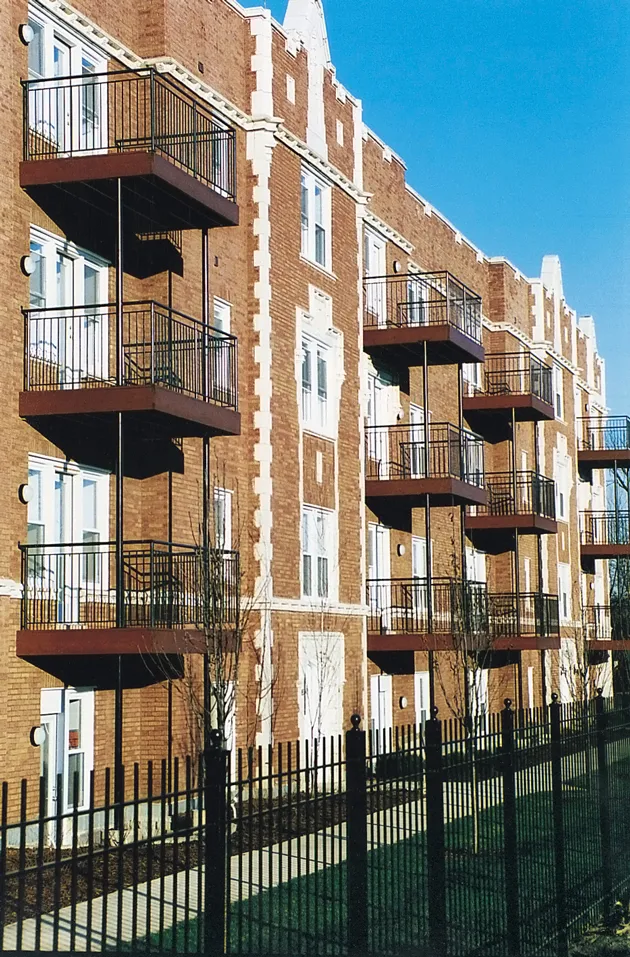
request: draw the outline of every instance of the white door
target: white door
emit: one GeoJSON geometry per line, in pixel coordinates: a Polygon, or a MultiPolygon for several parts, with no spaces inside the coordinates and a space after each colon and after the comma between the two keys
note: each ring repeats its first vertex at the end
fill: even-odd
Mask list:
{"type": "Polygon", "coordinates": [[[415,717],[416,725],[423,728],[426,722],[430,717],[430,679],[429,672],[415,672],[414,677],[415,713],[415,717]]]}
{"type": "Polygon", "coordinates": [[[425,432],[424,425],[425,419],[423,407],[411,404],[409,412],[410,416],[410,441],[409,460],[410,476],[413,478],[421,478],[425,477],[426,470],[425,453],[425,432]]]}
{"type": "MultiPolygon", "coordinates": [[[[365,306],[368,323],[372,325],[384,326],[387,320],[386,299],[387,286],[384,278],[380,281],[366,282],[366,301],[365,306]]],[[[386,272],[385,242],[369,230],[366,230],[364,248],[364,268],[366,277],[384,277],[386,272]]]]}
{"type": "Polygon", "coordinates": [[[388,479],[390,465],[388,424],[390,419],[390,399],[391,385],[383,380],[376,374],[368,374],[368,385],[367,422],[368,427],[367,454],[367,464],[368,478],[388,479]]]}
{"type": "MultiPolygon", "coordinates": [[[[58,753],[58,739],[57,732],[58,714],[41,714],[40,723],[44,733],[44,739],[40,747],[40,775],[43,780],[45,813],[47,817],[54,817],[57,812],[58,790],[58,775],[61,764],[58,753]]],[[[46,839],[50,844],[54,835],[54,825],[48,825],[46,839]]]]}
{"type": "Polygon", "coordinates": [[[392,676],[386,674],[372,675],[370,684],[371,698],[371,724],[373,747],[373,753],[381,753],[391,749],[391,735],[393,722],[392,676]]]}
{"type": "Polygon", "coordinates": [[[407,281],[407,292],[406,315],[402,318],[405,324],[415,326],[427,324],[429,321],[429,307],[427,303],[427,288],[426,284],[416,279],[410,277],[407,281]]]}
{"type": "Polygon", "coordinates": [[[368,523],[368,600],[372,622],[380,623],[380,627],[388,627],[391,619],[391,574],[390,551],[390,529],[384,526],[373,523],[368,523]]]}
{"type": "Polygon", "coordinates": [[[468,670],[469,697],[470,699],[470,712],[474,727],[477,734],[482,734],[487,730],[488,710],[489,701],[488,694],[488,669],[477,668],[468,670]]]}
{"type": "Polygon", "coordinates": [[[299,727],[301,739],[312,741],[341,734],[343,727],[344,642],[342,634],[324,633],[301,633],[299,637],[299,684],[298,689],[300,714],[299,727]]]}
{"type": "MultiPolygon", "coordinates": [[[[46,732],[40,755],[40,766],[44,784],[47,812],[52,815],[59,813],[66,814],[76,806],[80,811],[89,805],[90,774],[94,766],[94,717],[95,695],[93,690],[58,689],[41,690],[41,710],[40,723],[46,732]]],[[[62,838],[67,841],[70,835],[66,826],[62,838]]],[[[54,839],[54,827],[50,827],[49,840],[54,839]]]]}
{"type": "Polygon", "coordinates": [[[427,625],[426,618],[428,606],[428,596],[427,545],[426,538],[413,536],[412,541],[412,576],[414,580],[413,590],[414,600],[414,611],[418,621],[418,626],[427,625]]]}

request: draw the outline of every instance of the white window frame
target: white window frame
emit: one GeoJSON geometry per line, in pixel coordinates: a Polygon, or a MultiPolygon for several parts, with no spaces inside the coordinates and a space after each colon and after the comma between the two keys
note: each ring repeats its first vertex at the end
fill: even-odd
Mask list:
{"type": "Polygon", "coordinates": [[[555,468],[556,498],[556,511],[558,520],[567,522],[569,513],[569,461],[567,456],[556,451],[555,468]]]}
{"type": "Polygon", "coordinates": [[[319,434],[328,434],[330,426],[330,390],[332,365],[331,361],[332,351],[329,346],[309,335],[303,333],[302,338],[301,392],[301,407],[302,427],[309,431],[313,431],[319,434]],[[323,390],[320,380],[320,369],[325,369],[325,386],[323,390]],[[306,368],[309,372],[308,381],[304,374],[306,368]]]}
{"type": "Polygon", "coordinates": [[[561,421],[565,421],[564,408],[563,373],[563,368],[556,364],[553,368],[554,405],[554,410],[556,418],[561,421]]]}
{"type": "Polygon", "coordinates": [[[572,619],[572,593],[572,587],[571,566],[566,563],[562,563],[558,562],[558,587],[559,609],[560,624],[569,624],[572,619]]]}
{"type": "Polygon", "coordinates": [[[222,332],[228,334],[231,332],[231,303],[219,297],[214,297],[213,304],[213,327],[222,332]]]}
{"type": "Polygon", "coordinates": [[[331,185],[306,167],[301,170],[301,256],[318,267],[330,272],[332,268],[332,190],[331,185]],[[316,212],[318,195],[322,197],[319,218],[316,212]],[[323,242],[319,243],[317,238],[323,234],[323,242]]]}
{"type": "Polygon", "coordinates": [[[108,265],[105,260],[53,233],[31,224],[30,233],[30,254],[39,259],[42,287],[38,303],[30,299],[31,315],[31,328],[29,332],[29,358],[61,366],[60,384],[73,385],[84,376],[109,379],[109,333],[107,312],[95,307],[87,317],[85,313],[85,273],[87,266],[96,272],[98,306],[104,306],[108,300],[108,265]],[[71,304],[58,302],[57,266],[61,256],[72,264],[71,304]],[[98,328],[98,360],[96,347],[91,354],[87,347],[88,339],[86,329],[87,322],[93,322],[98,328]],[[54,312],[37,313],[38,307],[46,310],[63,309],[63,320],[55,316],[54,312]]]}
{"type": "Polygon", "coordinates": [[[431,715],[430,710],[430,672],[414,672],[414,689],[415,719],[416,727],[424,728],[426,721],[430,719],[431,715]]]}
{"type": "Polygon", "coordinates": [[[303,505],[301,516],[301,592],[304,599],[326,602],[335,601],[337,596],[337,543],[336,512],[309,505],[303,505]],[[309,572],[307,573],[307,558],[309,572]]]}
{"type": "Polygon", "coordinates": [[[232,491],[224,488],[214,487],[214,547],[224,551],[230,551],[232,548],[232,505],[233,495],[232,491]],[[218,527],[222,523],[222,528],[218,527]]]}

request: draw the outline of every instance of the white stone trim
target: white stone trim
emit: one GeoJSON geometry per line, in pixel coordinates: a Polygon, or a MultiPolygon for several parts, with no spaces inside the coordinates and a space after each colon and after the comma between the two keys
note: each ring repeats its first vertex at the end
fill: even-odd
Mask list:
{"type": "Polygon", "coordinates": [[[0,597],[7,597],[11,599],[21,599],[23,596],[23,587],[21,583],[8,578],[0,578],[0,597]]]}
{"type": "Polygon", "coordinates": [[[392,227],[391,227],[381,219],[368,207],[366,207],[363,214],[364,222],[372,229],[377,232],[388,241],[396,245],[408,255],[412,254],[415,248],[411,242],[410,242],[392,227]]]}
{"type": "Polygon", "coordinates": [[[273,612],[307,615],[343,616],[348,617],[366,617],[370,608],[366,605],[347,603],[329,600],[322,600],[318,603],[308,598],[299,599],[276,597],[272,598],[268,605],[264,606],[261,600],[242,598],[241,603],[242,610],[257,610],[264,607],[273,612]]]}

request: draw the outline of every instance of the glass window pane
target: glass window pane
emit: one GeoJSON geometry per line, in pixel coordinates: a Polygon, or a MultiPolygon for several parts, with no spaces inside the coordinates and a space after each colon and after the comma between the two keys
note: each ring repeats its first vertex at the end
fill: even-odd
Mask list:
{"type": "Polygon", "coordinates": [[[328,559],[319,556],[318,561],[318,597],[324,598],[328,597],[328,559]]]}
{"type": "Polygon", "coordinates": [[[319,225],[315,225],[315,258],[317,263],[323,266],[326,266],[326,240],[325,231],[323,227],[319,225]]]}
{"type": "Polygon", "coordinates": [[[81,748],[81,703],[80,699],[70,699],[68,706],[66,719],[68,728],[68,748],[71,750],[81,748]]]}
{"type": "Polygon", "coordinates": [[[83,478],[83,526],[87,529],[94,529],[98,526],[97,513],[97,481],[93,479],[83,478]]]}
{"type": "Polygon", "coordinates": [[[101,579],[102,552],[96,547],[100,541],[100,533],[96,531],[83,531],[84,550],[82,574],[84,583],[94,584],[98,584],[101,579]]]}
{"type": "Polygon", "coordinates": [[[311,556],[305,554],[303,557],[303,591],[304,595],[309,596],[312,594],[312,583],[311,562],[312,564],[311,556]]]}
{"type": "Polygon", "coordinates": [[[46,304],[45,273],[42,245],[31,241],[30,248],[30,256],[34,263],[35,268],[30,277],[30,304],[31,308],[44,308],[46,304]]]}
{"type": "Polygon", "coordinates": [[[29,522],[42,522],[42,476],[40,470],[29,469],[28,474],[28,483],[33,495],[28,505],[28,516],[29,522]]]}
{"type": "Polygon", "coordinates": [[[314,192],[315,200],[315,220],[317,224],[324,225],[323,210],[323,198],[324,190],[320,185],[316,183],[314,192]]]}
{"type": "Polygon", "coordinates": [[[301,178],[301,250],[304,255],[308,254],[309,248],[309,202],[308,185],[304,173],[301,178]]]}
{"type": "Polygon", "coordinates": [[[34,78],[43,77],[45,69],[44,62],[44,27],[36,21],[28,19],[28,24],[32,29],[34,34],[33,39],[28,46],[28,65],[29,75],[34,78]]]}
{"type": "Polygon", "coordinates": [[[74,797],[76,792],[77,803],[76,807],[81,807],[84,802],[84,754],[80,752],[68,754],[68,785],[67,802],[69,807],[75,807],[74,797]]]}
{"type": "Polygon", "coordinates": [[[317,352],[317,374],[318,396],[323,399],[327,399],[327,360],[321,349],[317,352]]]}

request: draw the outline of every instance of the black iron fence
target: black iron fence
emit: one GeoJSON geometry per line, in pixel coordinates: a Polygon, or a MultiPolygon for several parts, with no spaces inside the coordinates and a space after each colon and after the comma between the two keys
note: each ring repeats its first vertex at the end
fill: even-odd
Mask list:
{"type": "Polygon", "coordinates": [[[448,272],[414,273],[402,276],[396,275],[364,278],[364,328],[400,327],[405,328],[432,325],[451,325],[480,344],[482,333],[482,299],[448,272]]]}
{"type": "Polygon", "coordinates": [[[426,578],[374,579],[367,581],[368,633],[384,635],[391,634],[441,635],[470,640],[479,648],[490,648],[495,639],[520,637],[551,638],[559,636],[559,612],[557,596],[537,593],[489,593],[485,583],[445,578],[432,579],[430,584],[426,578]]]}
{"type": "Polygon", "coordinates": [[[590,641],[600,640],[609,640],[628,641],[630,646],[630,602],[626,598],[606,604],[598,604],[587,606],[583,611],[585,638],[590,641]]]}
{"type": "Polygon", "coordinates": [[[234,201],[236,193],[235,131],[213,115],[206,105],[171,76],[149,68],[22,81],[24,118],[23,153],[25,161],[135,151],[157,153],[222,195],[234,201]]]}
{"type": "Polygon", "coordinates": [[[591,416],[578,418],[577,423],[577,431],[578,449],[586,451],[626,450],[630,448],[630,418],[623,416],[591,416]]]}
{"type": "Polygon", "coordinates": [[[630,708],[604,699],[561,706],[556,696],[548,709],[486,713],[476,707],[471,721],[434,716],[419,727],[362,731],[358,715],[345,736],[229,753],[220,749],[220,735],[201,760],[175,761],[170,781],[166,763],[134,767],[121,775],[123,800],[113,802],[111,773],[92,774],[83,794],[77,778],[58,777],[54,798],[45,776],[38,787],[3,785],[0,798],[0,949],[15,951],[106,950],[165,953],[366,955],[412,953],[429,957],[502,957],[506,955],[567,957],[568,948],[588,924],[608,914],[630,883],[630,806],[626,798],[630,769],[630,708]]]}
{"type": "Polygon", "coordinates": [[[482,383],[479,389],[469,382],[469,386],[473,391],[488,395],[533,395],[553,406],[553,392],[552,369],[529,352],[517,352],[515,353],[502,353],[486,354],[482,370],[482,383]]]}
{"type": "Polygon", "coordinates": [[[516,515],[537,515],[554,520],[556,516],[555,495],[555,482],[535,472],[518,470],[514,480],[511,472],[497,473],[485,473],[485,486],[488,492],[488,502],[486,506],[477,506],[477,515],[501,516],[516,515]]]}
{"type": "Polygon", "coordinates": [[[628,514],[617,510],[609,511],[585,511],[580,514],[580,537],[582,545],[630,545],[630,523],[628,514]]]}
{"type": "Polygon", "coordinates": [[[425,427],[423,423],[409,425],[369,426],[365,428],[366,444],[366,479],[371,480],[392,480],[438,478],[454,478],[479,487],[484,486],[483,439],[476,434],[447,423],[430,423],[428,427],[428,448],[425,442],[425,427]]]}
{"type": "MultiPolygon", "coordinates": [[[[201,547],[154,541],[133,541],[122,543],[123,591],[122,607],[124,627],[167,628],[191,625],[202,626],[219,622],[229,625],[238,621],[239,584],[239,552],[212,550],[206,555],[201,547]]],[[[91,539],[79,544],[51,545],[34,544],[20,545],[22,556],[22,629],[111,628],[117,626],[116,544],[91,539]]]]}
{"type": "MultiPolygon", "coordinates": [[[[238,401],[237,356],[237,340],[235,336],[205,325],[183,313],[153,301],[125,303],[123,307],[122,351],[123,355],[122,384],[127,386],[156,385],[228,408],[237,409],[238,401]]],[[[115,304],[30,309],[24,311],[24,390],[85,389],[117,384],[116,341],[117,320],[115,304]]]]}

